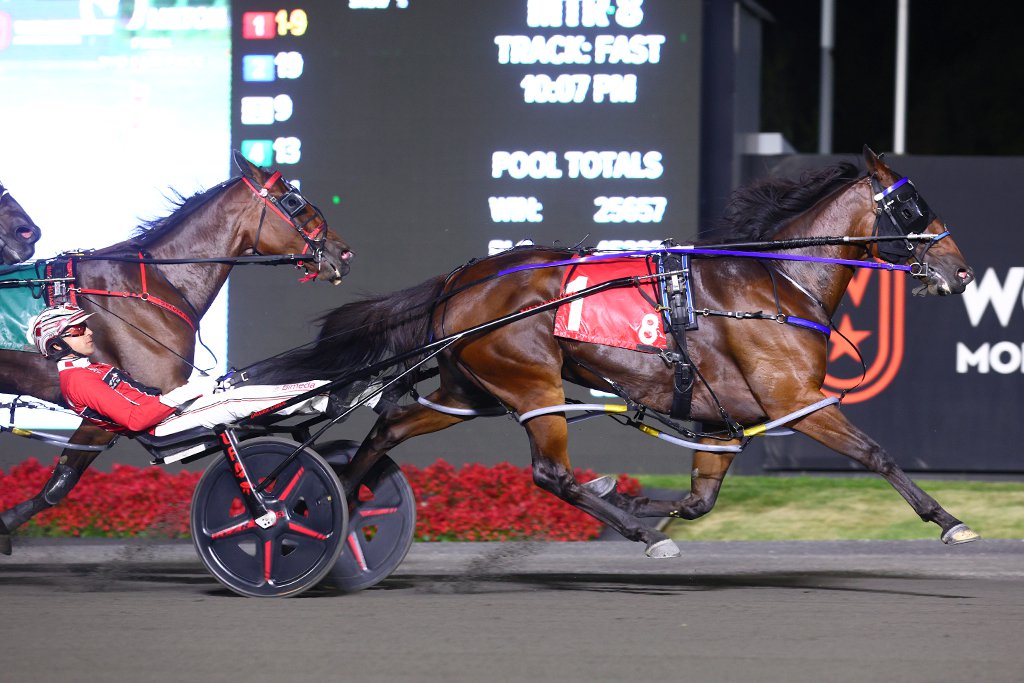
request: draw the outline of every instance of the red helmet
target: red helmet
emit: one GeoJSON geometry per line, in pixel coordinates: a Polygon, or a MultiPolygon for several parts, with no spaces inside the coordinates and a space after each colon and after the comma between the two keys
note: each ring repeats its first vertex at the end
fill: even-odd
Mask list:
{"type": "Polygon", "coordinates": [[[68,327],[84,323],[92,314],[70,304],[48,307],[31,319],[28,325],[28,340],[35,345],[37,349],[43,356],[64,355],[69,350],[61,343],[54,347],[53,342],[59,340],[68,327]]]}

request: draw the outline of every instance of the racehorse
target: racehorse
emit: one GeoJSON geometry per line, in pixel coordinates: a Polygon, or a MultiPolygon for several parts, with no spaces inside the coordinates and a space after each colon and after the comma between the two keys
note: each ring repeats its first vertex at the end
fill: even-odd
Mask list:
{"type": "MultiPolygon", "coordinates": [[[[537,485],[600,520],[630,540],[645,542],[649,557],[678,556],[678,548],[664,533],[641,525],[638,516],[697,518],[711,511],[735,453],[713,448],[724,443],[703,431],[694,453],[690,493],[678,500],[664,501],[622,495],[603,483],[579,484],[573,474],[567,450],[567,423],[564,411],[544,414],[543,409],[565,405],[564,380],[593,389],[615,393],[646,410],[669,415],[674,397],[673,365],[657,354],[554,337],[554,309],[460,338],[458,332],[560,299],[567,259],[579,253],[564,249],[519,248],[478,261],[404,291],[350,303],[325,315],[316,344],[283,357],[262,372],[279,380],[289,377],[342,377],[344,372],[391,357],[416,359],[415,350],[446,339],[455,340],[437,355],[440,387],[425,398],[444,413],[420,402],[385,408],[342,475],[349,495],[381,455],[413,436],[434,432],[500,407],[521,418],[531,445],[533,479],[537,485]]],[[[900,221],[918,215],[913,227],[928,243],[866,241],[801,249],[800,255],[834,262],[723,257],[691,259],[691,286],[703,309],[720,312],[771,311],[772,315],[700,317],[699,328],[681,335],[699,380],[693,387],[689,418],[725,430],[724,445],[741,445],[746,437],[738,426],[782,418],[821,401],[829,326],[854,271],[850,264],[866,264],[871,257],[912,264],[908,270],[923,284],[917,293],[943,296],[962,292],[974,276],[942,222],[936,218],[912,186],[865,146],[866,174],[847,163],[810,173],[798,181],[770,179],[736,191],[723,219],[731,228],[728,241],[809,238],[837,235],[868,238],[905,235],[911,231],[900,221]],[[893,191],[900,196],[895,223],[882,206],[893,191]],[[809,327],[778,323],[797,318],[815,323],[809,327]]],[[[925,521],[937,523],[946,544],[971,541],[979,536],[919,489],[880,445],[846,419],[834,402],[791,421],[790,426],[884,477],[925,521]]]]}
{"type": "Polygon", "coordinates": [[[35,246],[41,235],[40,229],[11,195],[0,181],[0,265],[11,265],[31,258],[34,252],[35,246]]]}
{"type": "MultiPolygon", "coordinates": [[[[76,257],[77,283],[72,291],[83,310],[103,313],[88,320],[97,334],[95,359],[124,369],[141,383],[166,391],[184,383],[191,372],[198,323],[227,279],[234,259],[250,254],[263,256],[311,253],[309,261],[300,261],[307,278],[339,284],[349,270],[352,253],[346,242],[328,228],[322,213],[278,174],[259,169],[235,151],[234,160],[243,174],[189,198],[179,197],[179,206],[168,216],[141,225],[135,238],[76,257]],[[139,262],[146,259],[183,261],[172,265],[139,262]]],[[[54,363],[35,353],[0,351],[0,393],[29,395],[57,404],[64,404],[54,363]]],[[[99,452],[66,449],[52,477],[39,495],[0,514],[0,536],[57,502],[69,491],[99,452]]],[[[114,439],[111,433],[83,423],[70,438],[71,444],[104,445],[114,439]]]]}

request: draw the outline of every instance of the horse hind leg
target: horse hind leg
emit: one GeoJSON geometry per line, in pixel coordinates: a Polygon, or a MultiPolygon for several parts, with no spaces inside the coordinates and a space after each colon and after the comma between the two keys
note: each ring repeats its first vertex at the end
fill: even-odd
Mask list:
{"type": "MultiPolygon", "coordinates": [[[[436,432],[472,418],[472,416],[461,416],[442,413],[420,404],[415,403],[386,411],[378,419],[358,449],[351,462],[337,471],[345,488],[346,494],[351,497],[358,489],[359,484],[380,458],[397,445],[415,436],[436,432]]],[[[428,398],[433,403],[454,407],[456,402],[442,388],[431,394],[428,398]]],[[[468,407],[461,404],[457,407],[468,407]]]]}
{"type": "Polygon", "coordinates": [[[611,527],[628,540],[645,542],[645,555],[656,558],[678,557],[681,553],[675,543],[663,532],[645,527],[638,519],[601,497],[594,487],[579,484],[572,472],[567,453],[567,424],[563,415],[547,415],[532,419],[525,424],[531,445],[533,478],[536,485],[611,527]]]}

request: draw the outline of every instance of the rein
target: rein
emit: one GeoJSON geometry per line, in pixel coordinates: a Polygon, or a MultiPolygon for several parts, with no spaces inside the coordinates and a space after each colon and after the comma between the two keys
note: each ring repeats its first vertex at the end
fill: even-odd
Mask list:
{"type": "MultiPolygon", "coordinates": [[[[687,246],[647,250],[612,252],[539,264],[527,264],[499,271],[495,276],[501,276],[527,270],[561,266],[620,258],[644,256],[659,253],[673,253],[715,257],[728,257],[751,258],[766,260],[785,260],[849,266],[849,267],[904,271],[915,275],[920,269],[920,264],[904,265],[881,262],[833,258],[794,254],[768,253],[717,248],[702,248],[687,246]]],[[[825,244],[845,244],[851,242],[852,238],[819,238],[832,241],[796,245],[792,247],[768,243],[772,247],[795,248],[825,244]]],[[[936,240],[939,236],[929,234],[925,235],[902,236],[897,239],[936,240]]],[[[886,238],[870,238],[863,241],[874,241],[886,238]]]]}
{"type": "MultiPolygon", "coordinates": [[[[115,291],[77,287],[69,287],[69,291],[72,295],[72,303],[77,305],[75,301],[75,294],[83,295],[87,294],[105,296],[127,298],[135,298],[148,302],[173,314],[182,319],[194,332],[198,330],[198,322],[179,308],[164,300],[149,294],[145,263],[140,260],[144,258],[143,252],[139,252],[140,268],[141,292],[115,291]]],[[[70,273],[73,260],[68,262],[68,268],[70,273]]]]}

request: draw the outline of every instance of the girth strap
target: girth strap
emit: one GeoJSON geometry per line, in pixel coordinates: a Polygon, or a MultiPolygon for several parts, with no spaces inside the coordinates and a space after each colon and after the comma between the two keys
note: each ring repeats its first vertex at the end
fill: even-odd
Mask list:
{"type": "Polygon", "coordinates": [[[677,345],[677,357],[672,359],[674,369],[673,398],[670,416],[677,419],[684,419],[690,416],[695,372],[691,361],[688,355],[685,332],[697,328],[693,312],[692,290],[689,280],[689,255],[663,253],[656,256],[658,274],[667,274],[658,279],[662,300],[661,309],[666,332],[670,331],[677,345]]]}

